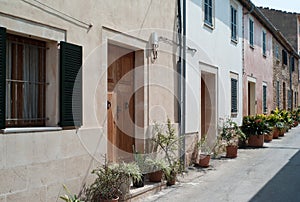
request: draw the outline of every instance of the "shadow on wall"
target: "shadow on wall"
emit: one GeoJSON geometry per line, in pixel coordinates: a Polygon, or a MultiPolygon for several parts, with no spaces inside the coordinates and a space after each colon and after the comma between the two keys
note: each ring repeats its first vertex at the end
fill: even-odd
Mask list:
{"type": "Polygon", "coordinates": [[[285,201],[294,202],[300,202],[300,193],[299,189],[300,185],[300,169],[299,171],[300,163],[300,151],[298,151],[280,171],[249,201],[252,202],[260,201],[265,202],[265,201],[280,202],[285,201]]]}

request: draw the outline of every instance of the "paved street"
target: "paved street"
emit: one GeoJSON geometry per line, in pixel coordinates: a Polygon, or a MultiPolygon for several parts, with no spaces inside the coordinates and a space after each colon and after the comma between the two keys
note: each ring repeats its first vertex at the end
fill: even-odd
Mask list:
{"type": "Polygon", "coordinates": [[[275,201],[285,202],[300,201],[300,126],[292,129],[283,137],[270,143],[264,143],[265,148],[257,149],[239,149],[238,158],[234,159],[225,159],[213,160],[209,169],[190,169],[188,175],[184,177],[181,183],[170,188],[164,190],[153,196],[148,197],[145,201],[182,201],[186,202],[191,201],[207,201],[211,202],[224,201],[235,201],[239,202],[248,201],[260,201],[264,202],[268,201],[277,202],[275,201]]]}

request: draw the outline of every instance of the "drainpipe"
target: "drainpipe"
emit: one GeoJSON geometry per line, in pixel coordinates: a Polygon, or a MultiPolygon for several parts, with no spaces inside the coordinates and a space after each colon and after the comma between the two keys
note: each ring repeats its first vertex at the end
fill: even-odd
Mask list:
{"type": "Polygon", "coordinates": [[[292,89],[292,63],[291,58],[293,58],[293,56],[291,53],[292,56],[290,56],[289,62],[290,60],[289,64],[290,62],[289,67],[290,65],[289,71],[290,69],[289,73],[290,79],[290,92],[289,96],[290,102],[290,110],[293,110],[293,101],[292,96],[293,98],[292,89]]]}
{"type": "Polygon", "coordinates": [[[182,166],[185,167],[185,106],[186,82],[185,84],[186,73],[185,68],[186,70],[186,60],[185,62],[186,56],[186,0],[182,0],[182,11],[181,8],[181,0],[177,0],[178,6],[178,25],[179,47],[179,58],[177,64],[177,71],[179,76],[178,83],[178,95],[180,103],[179,102],[178,111],[179,132],[180,140],[180,158],[182,166]],[[181,12],[182,14],[184,16],[181,16],[181,12]],[[182,29],[183,31],[183,36],[182,33],[182,29]]]}

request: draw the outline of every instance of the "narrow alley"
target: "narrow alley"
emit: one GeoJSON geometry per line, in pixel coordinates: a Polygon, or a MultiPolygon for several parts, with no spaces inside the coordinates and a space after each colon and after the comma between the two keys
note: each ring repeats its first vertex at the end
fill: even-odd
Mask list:
{"type": "Polygon", "coordinates": [[[189,169],[189,174],[181,180],[182,182],[175,186],[164,190],[156,195],[147,197],[146,201],[198,201],[205,202],[203,201],[215,202],[222,201],[238,202],[249,201],[253,202],[258,201],[264,202],[269,201],[275,202],[284,201],[289,202],[300,201],[300,191],[299,193],[300,181],[299,169],[300,163],[300,128],[299,126],[290,130],[285,136],[271,142],[264,144],[264,148],[256,149],[246,148],[248,149],[239,149],[237,159],[227,159],[225,158],[213,160],[209,169],[189,169]]]}

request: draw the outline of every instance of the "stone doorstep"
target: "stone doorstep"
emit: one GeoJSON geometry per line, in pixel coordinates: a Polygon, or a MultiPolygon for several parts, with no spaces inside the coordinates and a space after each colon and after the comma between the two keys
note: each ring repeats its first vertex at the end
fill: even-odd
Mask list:
{"type": "Polygon", "coordinates": [[[145,182],[145,186],[140,188],[136,188],[131,186],[130,191],[130,193],[126,195],[124,200],[120,200],[120,201],[129,202],[139,201],[143,201],[143,198],[154,194],[160,191],[165,188],[166,188],[166,183],[165,181],[157,183],[154,183],[147,181],[145,182]]]}

